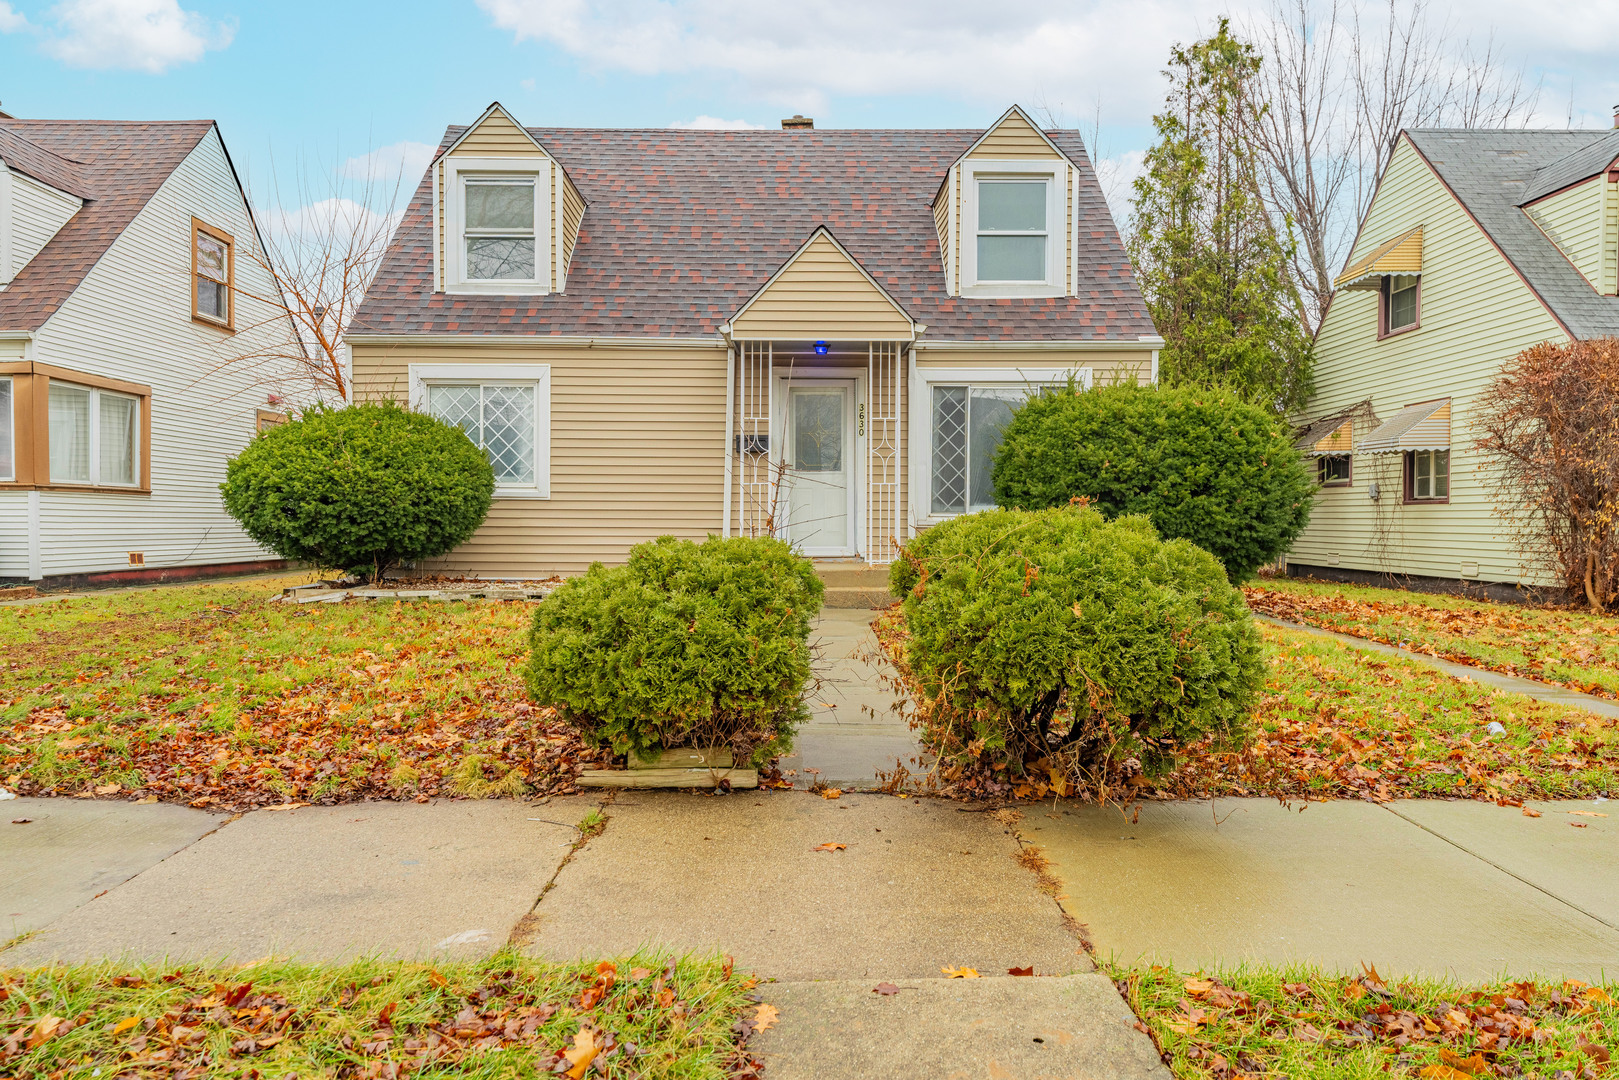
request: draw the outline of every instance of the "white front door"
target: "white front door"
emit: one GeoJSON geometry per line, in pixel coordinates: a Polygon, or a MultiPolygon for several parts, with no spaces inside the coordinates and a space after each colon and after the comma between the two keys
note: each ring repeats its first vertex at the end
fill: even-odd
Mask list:
{"type": "Polygon", "coordinates": [[[856,444],[853,418],[854,386],[851,382],[794,380],[787,385],[784,450],[786,469],[784,475],[787,539],[808,556],[850,556],[856,554],[856,444]]]}

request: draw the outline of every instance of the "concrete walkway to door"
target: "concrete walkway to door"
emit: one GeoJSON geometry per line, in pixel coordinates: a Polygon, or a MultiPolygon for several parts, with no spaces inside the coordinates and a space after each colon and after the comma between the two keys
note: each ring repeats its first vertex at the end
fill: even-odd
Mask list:
{"type": "Polygon", "coordinates": [[[915,773],[920,750],[901,711],[901,696],[892,683],[892,669],[881,656],[869,624],[877,613],[868,608],[826,608],[810,638],[817,654],[815,668],[821,680],[811,699],[811,719],[797,734],[794,753],[779,764],[783,772],[792,772],[796,787],[810,787],[815,781],[846,790],[873,790],[879,786],[878,772],[890,773],[898,763],[915,773]]]}

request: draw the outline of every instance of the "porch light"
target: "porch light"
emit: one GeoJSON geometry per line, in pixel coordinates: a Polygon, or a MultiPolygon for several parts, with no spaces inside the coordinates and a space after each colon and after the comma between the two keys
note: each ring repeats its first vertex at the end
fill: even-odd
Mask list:
{"type": "Polygon", "coordinates": [[[825,341],[816,341],[813,346],[815,355],[820,356],[825,356],[829,354],[830,349],[829,344],[825,341]]]}

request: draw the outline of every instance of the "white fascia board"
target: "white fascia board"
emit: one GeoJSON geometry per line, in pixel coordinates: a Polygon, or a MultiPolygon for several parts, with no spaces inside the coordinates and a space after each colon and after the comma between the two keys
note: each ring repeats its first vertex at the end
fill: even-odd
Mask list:
{"type": "Polygon", "coordinates": [[[722,337],[651,337],[567,336],[520,334],[432,333],[378,334],[348,333],[345,339],[352,345],[414,345],[419,344],[452,345],[504,346],[528,348],[557,346],[577,348],[614,347],[651,348],[656,347],[724,350],[726,346],[722,337]]]}

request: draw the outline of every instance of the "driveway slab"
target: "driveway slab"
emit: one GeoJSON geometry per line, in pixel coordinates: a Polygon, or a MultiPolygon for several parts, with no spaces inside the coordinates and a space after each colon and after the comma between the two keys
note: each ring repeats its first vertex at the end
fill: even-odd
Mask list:
{"type": "Polygon", "coordinates": [[[1473,801],[1410,800],[1388,804],[1395,814],[1619,931],[1619,803],[1582,801],[1530,802],[1540,817],[1527,817],[1520,809],[1473,801]]]}
{"type": "Polygon", "coordinates": [[[63,798],[21,798],[0,803],[0,929],[0,941],[42,926],[145,871],[220,826],[226,817],[180,806],[63,798]],[[11,824],[15,819],[27,819],[27,824],[11,824]]]}
{"type": "Polygon", "coordinates": [[[1283,807],[1272,799],[1222,799],[1213,803],[1145,802],[1133,824],[1116,808],[1080,807],[1028,813],[1019,830],[1046,853],[1063,885],[1063,908],[1088,928],[1098,952],[1126,962],[1141,958],[1171,961],[1183,968],[1252,961],[1308,961],[1336,970],[1357,970],[1363,960],[1384,973],[1424,973],[1478,981],[1505,972],[1591,979],[1619,969],[1619,931],[1378,805],[1353,800],[1283,807]]]}
{"type": "Polygon", "coordinates": [[[410,957],[486,955],[502,945],[553,875],[578,833],[572,826],[597,800],[580,797],[539,806],[504,800],[415,803],[376,802],[249,813],[110,892],[50,923],[40,935],[0,955],[7,966],[106,957],[247,960],[270,954],[329,960],[365,953],[410,957]]]}
{"type": "Polygon", "coordinates": [[[815,1080],[832,1075],[847,1080],[889,1080],[894,1077],[944,1078],[961,1077],[1096,1080],[1170,1080],[1148,1037],[1131,1026],[1136,1020],[1109,980],[1099,973],[1056,978],[902,979],[891,997],[875,994],[873,980],[773,984],[762,987],[764,999],[781,1009],[778,1025],[757,1035],[749,1048],[759,1055],[771,1080],[815,1080]]]}
{"type": "Polygon", "coordinates": [[[1018,847],[1009,829],[987,813],[963,813],[955,803],[869,795],[827,800],[805,792],[760,792],[707,797],[678,793],[637,793],[610,806],[607,828],[576,855],[538,907],[529,947],[534,954],[554,959],[626,954],[644,945],[733,954],[739,966],[780,980],[938,977],[941,967],[969,966],[989,974],[1032,964],[1041,975],[1087,972],[1092,968],[1052,900],[1037,891],[1033,877],[1015,861],[1018,847]],[[848,845],[844,850],[812,850],[828,842],[848,845]]]}
{"type": "Polygon", "coordinates": [[[817,779],[830,786],[855,790],[871,790],[878,786],[877,772],[891,772],[898,761],[914,771],[919,750],[908,724],[896,707],[902,697],[884,676],[893,674],[878,649],[869,625],[875,614],[872,610],[825,609],[810,637],[818,652],[817,669],[822,681],[810,698],[811,718],[798,732],[793,754],[781,760],[782,771],[794,771],[796,785],[807,788],[817,779]]]}

